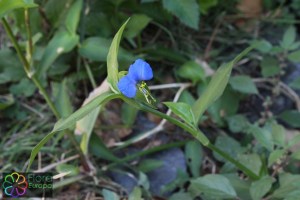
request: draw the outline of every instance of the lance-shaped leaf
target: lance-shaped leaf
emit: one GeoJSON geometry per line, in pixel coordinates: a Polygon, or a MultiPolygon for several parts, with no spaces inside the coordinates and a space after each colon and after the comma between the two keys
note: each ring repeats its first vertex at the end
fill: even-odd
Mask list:
{"type": "Polygon", "coordinates": [[[28,8],[35,7],[39,6],[32,1],[34,0],[0,0],[0,18],[1,18],[6,14],[11,11],[18,8],[28,8]]]}

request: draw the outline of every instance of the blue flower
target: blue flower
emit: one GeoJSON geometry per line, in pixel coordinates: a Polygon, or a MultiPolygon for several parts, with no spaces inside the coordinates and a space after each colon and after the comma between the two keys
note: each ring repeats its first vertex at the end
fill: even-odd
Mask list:
{"type": "Polygon", "coordinates": [[[129,67],[128,74],[121,78],[119,82],[118,83],[118,87],[122,94],[129,98],[132,98],[136,96],[137,89],[137,85],[139,82],[149,80],[153,78],[153,72],[151,67],[148,63],[141,59],[138,59],[129,67]]]}

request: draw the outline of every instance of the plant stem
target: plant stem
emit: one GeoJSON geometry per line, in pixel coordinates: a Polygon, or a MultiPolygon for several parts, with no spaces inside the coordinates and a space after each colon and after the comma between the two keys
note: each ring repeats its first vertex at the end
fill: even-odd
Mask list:
{"type": "MultiPolygon", "coordinates": [[[[16,49],[18,56],[22,62],[24,67],[24,69],[27,74],[29,78],[31,78],[34,83],[46,101],[46,102],[57,119],[59,120],[61,117],[57,109],[51,100],[45,89],[42,85],[38,78],[34,75],[32,75],[30,70],[30,66],[27,60],[22,52],[20,47],[16,39],[13,34],[11,29],[5,18],[2,18],[2,22],[7,33],[13,44],[15,49],[16,49]]],[[[65,132],[69,134],[68,135],[72,143],[75,147],[78,152],[79,153],[82,164],[86,171],[90,171],[89,165],[85,156],[82,151],[79,147],[79,145],[75,137],[72,133],[68,132],[65,132]]],[[[31,38],[31,33],[27,35],[31,38]]],[[[29,13],[27,13],[27,17],[29,18],[29,13]]],[[[30,24],[25,22],[26,26],[30,24]]],[[[28,31],[31,28],[27,28],[28,31]]],[[[25,20],[26,22],[26,18],[25,16],[25,20]]],[[[29,41],[32,39],[28,39],[29,41]]],[[[30,54],[33,52],[29,53],[30,54]]]]}
{"type": "Polygon", "coordinates": [[[15,38],[9,25],[4,17],[1,20],[5,30],[7,32],[8,36],[12,42],[15,48],[19,58],[23,64],[25,72],[28,74],[26,75],[30,74],[30,69],[28,61],[27,61],[22,52],[15,38]]]}
{"type": "Polygon", "coordinates": [[[32,35],[31,30],[29,16],[28,8],[25,8],[24,13],[25,22],[26,32],[27,30],[28,46],[29,49],[28,54],[28,61],[30,65],[32,63],[33,49],[32,35]]]}
{"type": "MultiPolygon", "coordinates": [[[[241,170],[248,176],[252,179],[255,180],[259,179],[259,176],[257,175],[252,171],[244,165],[233,158],[228,154],[224,152],[223,151],[212,144],[210,142],[202,132],[198,129],[198,130],[193,128],[182,122],[176,119],[158,111],[151,108],[142,104],[140,104],[140,109],[145,110],[143,111],[149,112],[163,118],[176,125],[182,128],[191,134],[205,146],[213,151],[217,152],[219,154],[224,158],[233,164],[239,169],[241,170]]],[[[132,104],[131,100],[129,100],[124,98],[125,101],[131,104],[132,104]]]]}

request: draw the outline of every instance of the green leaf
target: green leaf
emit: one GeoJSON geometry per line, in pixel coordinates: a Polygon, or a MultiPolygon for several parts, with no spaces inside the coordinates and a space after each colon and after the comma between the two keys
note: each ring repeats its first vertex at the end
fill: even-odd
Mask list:
{"type": "MultiPolygon", "coordinates": [[[[272,197],[272,199],[276,198],[280,199],[284,199],[291,195],[293,195],[293,193],[300,190],[300,175],[296,175],[288,173],[283,173],[279,175],[279,179],[280,187],[275,191],[271,197],[272,197]]],[[[298,199],[299,197],[299,193],[298,195],[293,199],[298,199]]]]}
{"type": "Polygon", "coordinates": [[[105,200],[119,200],[120,199],[118,195],[116,193],[106,189],[103,189],[102,192],[102,194],[105,200]]]}
{"type": "Polygon", "coordinates": [[[250,51],[254,48],[253,47],[249,47],[242,52],[237,56],[236,56],[234,60],[226,64],[221,66],[216,72],[212,78],[208,86],[201,96],[200,97],[195,103],[192,108],[192,109],[197,122],[198,121],[206,109],[221,96],[225,89],[227,84],[234,64],[236,63],[244,56],[250,51]]]}
{"type": "Polygon", "coordinates": [[[179,18],[181,22],[182,22],[186,25],[197,30],[198,30],[199,18],[199,7],[196,1],[197,0],[183,0],[185,1],[179,0],[163,0],[163,7],[174,15],[179,18]]]}
{"type": "Polygon", "coordinates": [[[197,63],[193,61],[189,61],[185,63],[175,72],[180,76],[180,77],[188,79],[192,81],[193,83],[194,84],[200,80],[205,81],[205,73],[203,68],[197,63]]]}
{"type": "Polygon", "coordinates": [[[200,176],[201,164],[202,164],[203,156],[203,152],[201,144],[197,141],[190,141],[185,145],[185,149],[186,161],[190,169],[191,173],[195,178],[200,176]]]}
{"type": "MultiPolygon", "coordinates": [[[[245,151],[243,147],[241,147],[240,143],[234,139],[228,136],[226,136],[220,135],[222,136],[218,136],[215,142],[215,146],[219,148],[219,149],[233,157],[237,157],[238,154],[242,154],[245,151]]],[[[225,159],[216,152],[213,152],[214,157],[218,160],[223,162],[227,161],[225,159]]]]}
{"type": "Polygon", "coordinates": [[[119,47],[122,34],[129,20],[129,18],[121,27],[114,37],[114,38],[110,47],[109,50],[107,57],[107,71],[108,75],[107,79],[110,85],[112,90],[115,92],[119,91],[117,87],[118,79],[118,58],[117,60],[118,55],[119,47]]]}
{"type": "Polygon", "coordinates": [[[15,103],[13,96],[9,94],[10,95],[0,95],[0,110],[4,110],[6,108],[10,106],[15,103]]]}
{"type": "Polygon", "coordinates": [[[253,44],[257,47],[254,49],[256,49],[262,53],[266,53],[270,52],[272,48],[272,44],[266,40],[255,40],[257,41],[253,41],[252,44],[253,44]]]}
{"type": "Polygon", "coordinates": [[[296,51],[295,51],[289,54],[288,54],[287,58],[291,61],[296,63],[299,62],[300,62],[300,50],[296,51]]]}
{"type": "Polygon", "coordinates": [[[195,118],[193,113],[192,110],[191,106],[185,103],[180,102],[174,103],[176,102],[164,102],[164,103],[167,107],[171,109],[172,112],[178,116],[187,123],[194,127],[196,124],[195,118]]]}
{"type": "Polygon", "coordinates": [[[62,30],[57,31],[53,37],[48,44],[41,59],[41,61],[38,70],[38,74],[39,76],[43,76],[56,59],[62,54],[69,52],[76,46],[79,40],[79,36],[74,34],[70,34],[68,31],[61,29],[62,30]]]}
{"type": "Polygon", "coordinates": [[[132,15],[128,24],[125,31],[124,32],[124,36],[129,39],[131,39],[137,36],[149,23],[152,19],[146,15],[142,14],[135,14],[133,15],[132,15]]]}
{"type": "Polygon", "coordinates": [[[194,198],[193,199],[189,193],[178,192],[180,193],[176,193],[172,195],[169,199],[170,200],[193,200],[194,198]]]}
{"type": "Polygon", "coordinates": [[[56,168],[56,170],[60,173],[68,173],[67,176],[75,176],[79,174],[79,172],[80,172],[78,167],[73,165],[67,164],[62,163],[64,164],[59,164],[56,168]]]}
{"type": "MultiPolygon", "coordinates": [[[[79,51],[80,55],[93,61],[102,61],[100,62],[106,61],[106,59],[108,54],[108,50],[112,41],[113,40],[109,39],[98,37],[90,37],[83,41],[82,45],[80,46],[79,51]]],[[[131,61],[135,58],[134,57],[131,53],[119,47],[118,59],[125,61],[131,61]]]]}
{"type": "Polygon", "coordinates": [[[231,86],[233,89],[242,93],[251,94],[258,94],[258,91],[255,85],[252,80],[249,76],[242,75],[238,75],[233,77],[231,77],[229,82],[231,86]]]}
{"type": "Polygon", "coordinates": [[[23,78],[20,82],[11,86],[10,85],[9,91],[13,94],[17,96],[29,97],[33,95],[36,90],[36,86],[27,78],[23,78]]]}
{"type": "MultiPolygon", "coordinates": [[[[86,147],[89,147],[91,153],[97,157],[98,158],[103,159],[109,161],[118,162],[119,160],[119,158],[114,155],[112,151],[108,148],[106,146],[101,139],[101,138],[96,135],[91,133],[90,140],[90,142],[86,144],[90,144],[86,147]]],[[[86,153],[85,151],[84,153],[86,153]]]]}
{"type": "Polygon", "coordinates": [[[292,153],[291,158],[298,160],[300,160],[300,150],[297,151],[292,153]]]}
{"type": "Polygon", "coordinates": [[[31,0],[0,0],[0,18],[1,18],[6,14],[11,11],[18,8],[28,8],[37,7],[38,5],[33,2],[35,1],[31,0]]]}
{"type": "Polygon", "coordinates": [[[136,109],[136,108],[125,103],[123,105],[122,103],[121,113],[121,117],[122,121],[125,125],[129,127],[132,126],[135,121],[138,111],[138,109],[136,109]]]}
{"type": "Polygon", "coordinates": [[[69,90],[67,84],[67,79],[65,79],[60,83],[55,83],[53,84],[53,88],[56,88],[57,91],[55,97],[55,104],[60,114],[60,116],[65,117],[66,117],[73,113],[73,109],[69,94],[68,95],[69,90]]]}
{"type": "Polygon", "coordinates": [[[290,83],[289,86],[293,88],[293,89],[297,89],[300,90],[300,77],[297,78],[290,83]]]}
{"type": "Polygon", "coordinates": [[[279,118],[283,120],[285,122],[291,126],[295,128],[300,128],[300,112],[296,110],[287,110],[285,111],[279,115],[279,118]]]}
{"type": "Polygon", "coordinates": [[[296,38],[296,30],[294,26],[290,26],[285,32],[283,36],[283,38],[281,42],[281,44],[282,48],[286,49],[290,49],[288,48],[295,42],[296,38]]]}
{"type": "Polygon", "coordinates": [[[199,5],[201,13],[206,14],[207,14],[208,10],[212,7],[216,6],[218,2],[218,0],[198,0],[199,5]]]}
{"type": "Polygon", "coordinates": [[[274,123],[273,125],[272,123],[272,136],[273,140],[276,145],[281,145],[279,146],[285,147],[286,141],[285,135],[285,131],[284,127],[278,124],[274,123]]]}
{"type": "Polygon", "coordinates": [[[64,130],[72,126],[79,120],[91,112],[95,109],[100,105],[110,100],[117,98],[121,96],[120,94],[116,94],[109,92],[107,92],[100,95],[84,106],[79,109],[68,117],[64,119],[59,120],[55,125],[51,133],[50,133],[43,138],[33,149],[30,156],[29,163],[27,168],[27,172],[29,170],[32,163],[34,159],[40,150],[44,145],[49,140],[59,131],[64,130]]]}
{"type": "Polygon", "coordinates": [[[260,67],[261,65],[262,74],[265,78],[266,77],[277,75],[280,73],[280,68],[278,60],[272,57],[268,57],[268,55],[266,58],[265,56],[261,62],[260,67]]]}
{"type": "Polygon", "coordinates": [[[242,115],[235,115],[231,116],[226,118],[226,119],[228,123],[229,128],[231,132],[236,133],[243,132],[249,125],[249,123],[246,117],[242,115]]]}
{"type": "Polygon", "coordinates": [[[252,134],[255,138],[262,146],[266,148],[270,151],[274,150],[273,149],[273,146],[274,144],[272,139],[272,135],[271,131],[266,129],[267,128],[261,128],[256,125],[251,125],[247,130],[248,132],[252,134]]]}
{"type": "Polygon", "coordinates": [[[272,166],[275,162],[279,160],[285,153],[285,150],[282,150],[278,149],[273,151],[272,151],[269,156],[268,161],[268,167],[272,166]]]}
{"type": "Polygon", "coordinates": [[[185,92],[184,90],[180,96],[179,100],[177,101],[179,102],[188,103],[186,104],[193,105],[195,103],[195,99],[191,93],[189,91],[185,90],[185,92]]]}
{"type": "Polygon", "coordinates": [[[160,167],[164,164],[163,161],[159,160],[149,159],[145,159],[140,162],[138,166],[138,170],[144,172],[142,173],[147,173],[160,167]]]}
{"type": "Polygon", "coordinates": [[[203,193],[204,195],[209,197],[213,199],[223,199],[234,198],[238,197],[234,189],[227,178],[221,175],[215,174],[211,174],[200,177],[191,181],[191,186],[190,184],[189,191],[196,196],[197,196],[203,193]]]}
{"type": "Polygon", "coordinates": [[[269,176],[266,176],[255,182],[252,182],[250,189],[250,193],[253,200],[261,200],[263,196],[267,194],[271,188],[274,180],[273,178],[269,176]]]}
{"type": "Polygon", "coordinates": [[[229,181],[235,190],[239,199],[244,200],[249,200],[251,199],[249,191],[251,181],[242,179],[237,175],[239,174],[233,173],[235,174],[231,173],[229,174],[224,174],[224,175],[229,181]]]}
{"type": "Polygon", "coordinates": [[[287,145],[287,148],[290,148],[299,143],[300,143],[300,132],[297,132],[293,137],[291,140],[290,139],[287,145]]]}
{"type": "Polygon", "coordinates": [[[79,23],[80,17],[81,12],[83,4],[83,0],[76,0],[72,5],[69,10],[66,17],[65,21],[65,25],[70,34],[76,34],[76,30],[79,23]]]}
{"type": "Polygon", "coordinates": [[[242,154],[238,155],[238,161],[240,162],[249,169],[253,172],[258,175],[260,174],[260,171],[262,166],[262,162],[258,154],[242,154]]]}
{"type": "Polygon", "coordinates": [[[142,200],[142,192],[140,188],[141,187],[135,187],[129,196],[128,200],[142,200]]]}

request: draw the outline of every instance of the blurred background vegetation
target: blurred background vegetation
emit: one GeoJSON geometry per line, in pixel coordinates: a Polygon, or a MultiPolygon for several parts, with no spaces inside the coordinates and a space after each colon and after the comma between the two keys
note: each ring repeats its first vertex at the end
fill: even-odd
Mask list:
{"type": "MultiPolygon", "coordinates": [[[[130,195],[131,199],[153,199],[187,200],[192,199],[279,199],[298,200],[300,193],[300,144],[300,40],[300,0],[77,0],[34,0],[38,7],[29,9],[29,20],[32,34],[33,54],[26,54],[26,58],[31,59],[32,71],[46,89],[62,117],[67,117],[80,107],[93,90],[105,87],[101,85],[106,77],[106,58],[113,37],[124,22],[131,17],[124,32],[118,57],[120,70],[127,70],[129,65],[139,58],[146,60],[153,68],[154,78],[148,85],[153,87],[153,93],[159,102],[172,101],[184,102],[192,105],[205,89],[211,77],[220,65],[231,60],[245,48],[252,44],[257,44],[257,48],[251,52],[234,67],[229,83],[222,97],[213,104],[201,119],[199,127],[215,145],[247,166],[261,178],[257,181],[252,181],[216,153],[204,148],[188,134],[173,125],[163,122],[155,116],[139,111],[120,101],[113,101],[103,107],[96,121],[89,126],[92,132],[87,155],[93,173],[89,173],[83,168],[76,150],[69,139],[62,133],[56,135],[41,150],[31,169],[33,171],[49,171],[55,173],[70,172],[67,176],[55,181],[55,197],[71,199],[116,199],[130,195]]],[[[21,62],[1,23],[0,26],[0,172],[25,171],[32,148],[51,131],[56,121],[55,117],[34,84],[26,75],[21,62]]],[[[18,41],[23,52],[28,52],[24,9],[19,8],[7,13],[5,17],[18,41]]],[[[80,144],[82,137],[81,124],[77,124],[74,132],[80,144]]],[[[158,109],[168,111],[164,104],[158,104],[158,109]]]]}

